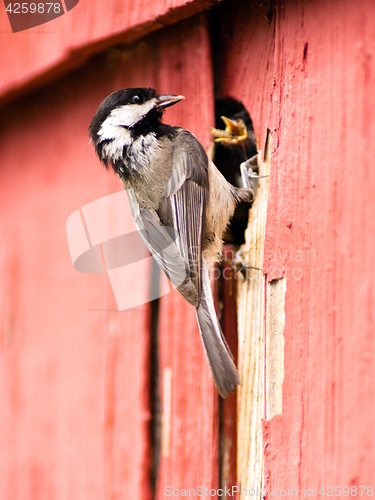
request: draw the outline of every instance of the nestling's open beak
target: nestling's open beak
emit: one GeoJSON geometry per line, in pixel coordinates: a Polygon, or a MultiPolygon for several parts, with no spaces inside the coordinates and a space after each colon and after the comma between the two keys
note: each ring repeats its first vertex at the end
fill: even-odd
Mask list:
{"type": "Polygon", "coordinates": [[[224,122],[226,126],[225,130],[217,129],[210,127],[210,131],[214,138],[214,142],[221,142],[229,145],[234,144],[238,144],[247,139],[248,135],[247,127],[242,119],[233,120],[223,116],[221,118],[224,122]]]}
{"type": "Polygon", "coordinates": [[[186,98],[185,97],[181,95],[161,95],[163,96],[159,96],[156,106],[159,110],[160,109],[166,108],[175,104],[181,100],[186,98]]]}

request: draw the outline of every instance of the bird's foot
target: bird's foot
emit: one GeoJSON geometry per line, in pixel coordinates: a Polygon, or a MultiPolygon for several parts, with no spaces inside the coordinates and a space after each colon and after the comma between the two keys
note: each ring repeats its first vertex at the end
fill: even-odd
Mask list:
{"type": "Polygon", "coordinates": [[[214,141],[218,143],[220,142],[229,145],[234,145],[239,144],[247,139],[248,135],[247,127],[242,119],[233,120],[224,116],[221,117],[226,126],[225,130],[217,129],[210,127],[210,132],[215,137],[214,141]]]}
{"type": "Polygon", "coordinates": [[[247,188],[252,187],[254,180],[262,178],[268,177],[268,175],[260,175],[256,173],[253,169],[258,167],[258,155],[254,155],[254,156],[242,163],[241,163],[240,167],[243,186],[247,188]]]}
{"type": "Polygon", "coordinates": [[[225,261],[231,264],[233,268],[234,268],[239,272],[245,277],[246,277],[246,272],[248,269],[252,269],[260,271],[262,271],[262,269],[254,266],[252,266],[246,263],[243,256],[243,252],[244,251],[240,250],[236,253],[234,261],[226,256],[223,257],[224,261],[225,261]]]}

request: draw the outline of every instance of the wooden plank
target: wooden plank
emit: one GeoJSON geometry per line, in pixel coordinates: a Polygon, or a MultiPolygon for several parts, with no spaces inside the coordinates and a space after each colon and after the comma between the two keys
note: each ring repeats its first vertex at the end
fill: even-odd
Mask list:
{"type": "MultiPolygon", "coordinates": [[[[265,281],[262,272],[256,269],[247,269],[246,274],[246,279],[239,281],[238,309],[239,325],[239,357],[240,375],[242,380],[238,397],[238,479],[243,492],[257,498],[262,498],[261,491],[264,486],[264,460],[263,421],[265,409],[265,368],[264,364],[265,352],[265,281]]],[[[267,208],[268,190],[268,178],[261,180],[256,199],[250,211],[249,224],[246,234],[246,242],[244,248],[244,254],[247,264],[262,269],[267,208]]],[[[260,164],[261,175],[269,175],[270,166],[268,161],[260,164]]]]}
{"type": "MultiPolygon", "coordinates": [[[[224,490],[223,494],[223,498],[238,498],[235,492],[238,486],[237,475],[237,423],[238,419],[237,408],[237,393],[230,393],[226,400],[220,400],[220,488],[224,490]],[[228,494],[224,493],[227,491],[231,492],[228,494]]],[[[223,332],[236,363],[238,366],[238,332],[237,309],[237,282],[239,277],[236,271],[228,261],[224,261],[219,268],[218,278],[220,279],[221,289],[221,315],[220,319],[223,332]]],[[[235,256],[235,250],[233,246],[228,245],[223,248],[223,255],[228,259],[233,261],[235,256]]]]}
{"type": "Polygon", "coordinates": [[[374,436],[374,364],[374,298],[373,251],[375,243],[374,198],[375,177],[369,163],[374,154],[374,72],[375,8],[373,2],[362,0],[354,4],[349,1],[333,2],[323,1],[279,2],[277,10],[273,128],[275,139],[274,143],[266,241],[265,268],[269,280],[285,276],[287,280],[285,303],[285,373],[282,414],[268,422],[264,430],[268,433],[267,490],[297,488],[301,497],[304,487],[312,488],[314,498],[323,486],[344,486],[373,485],[375,457],[374,436]]]}
{"type": "MultiPolygon", "coordinates": [[[[150,398],[149,349],[150,314],[147,307],[118,313],[106,275],[79,274],[73,269],[66,244],[65,221],[74,211],[98,198],[122,189],[121,182],[100,166],[88,142],[87,127],[101,100],[115,89],[127,86],[155,86],[162,92],[185,93],[187,100],[168,112],[167,121],[189,127],[206,146],[209,138],[208,125],[213,123],[212,80],[208,31],[205,18],[193,18],[183,26],[166,31],[162,37],[151,37],[132,47],[123,49],[109,62],[106,56],[96,58],[93,63],[42,92],[9,107],[2,115],[7,125],[2,131],[1,163],[12,167],[1,170],[2,246],[2,268],[4,272],[1,295],[1,393],[0,428],[2,476],[0,483],[0,498],[39,498],[112,499],[138,498],[143,500],[151,497],[150,398]],[[186,111],[199,109],[199,115],[186,111]]],[[[217,398],[200,341],[193,309],[172,293],[161,304],[161,333],[162,373],[171,365],[171,457],[161,461],[159,491],[167,484],[217,486],[218,473],[217,398]],[[187,468],[186,459],[196,457],[187,468]]],[[[139,286],[150,286],[144,274],[138,281],[139,286]]],[[[132,278],[126,287],[134,286],[132,278]]]]}
{"type": "MultiPolygon", "coordinates": [[[[264,479],[267,490],[296,489],[301,497],[305,488],[314,487],[314,496],[322,485],[371,485],[374,464],[373,425],[374,404],[373,367],[369,361],[374,354],[373,327],[373,283],[371,254],[374,243],[373,199],[374,175],[368,168],[368,158],[372,158],[372,141],[374,98],[370,90],[374,86],[373,53],[374,38],[373,3],[364,0],[355,5],[349,2],[278,2],[276,15],[275,64],[267,54],[267,47],[272,49],[272,35],[264,27],[256,9],[251,13],[239,7],[222,27],[223,42],[217,50],[219,94],[241,98],[251,112],[262,149],[266,126],[271,129],[271,171],[264,268],[268,281],[283,277],[288,281],[285,302],[285,377],[282,393],[282,414],[263,424],[265,459],[264,479]],[[249,29],[253,18],[258,24],[249,29]],[[272,109],[267,103],[271,95],[272,109]]],[[[257,439],[250,433],[251,425],[244,420],[243,453],[239,453],[240,478],[242,487],[254,480],[252,460],[261,454],[260,449],[252,451],[257,439]]],[[[240,437],[242,418],[251,413],[244,404],[240,409],[240,437]]],[[[252,308],[249,304],[244,311],[240,318],[248,318],[252,308]]],[[[240,353],[245,351],[240,328],[240,353]]],[[[249,238],[247,250],[254,251],[249,238]]],[[[257,372],[248,371],[250,380],[257,372]]],[[[250,222],[249,237],[254,226],[250,222]]]]}
{"type": "MultiPolygon", "coordinates": [[[[256,135],[260,143],[260,149],[264,152],[271,111],[270,95],[272,88],[273,46],[274,26],[270,19],[269,4],[257,5],[243,1],[231,5],[227,4],[218,9],[216,16],[215,77],[217,84],[217,97],[230,96],[240,100],[249,111],[253,120],[256,135]]],[[[263,485],[263,444],[264,388],[265,284],[263,273],[257,270],[248,270],[245,281],[238,274],[238,306],[239,366],[241,381],[238,393],[237,405],[238,411],[237,438],[237,479],[242,491],[242,497],[249,496],[260,498],[260,491],[263,485]]],[[[249,225],[246,235],[246,243],[243,247],[246,263],[259,268],[263,268],[263,250],[267,212],[268,180],[262,179],[256,199],[250,212],[249,225]]],[[[261,172],[266,175],[269,171],[269,160],[261,165],[261,172]]]]}
{"type": "MultiPolygon", "coordinates": [[[[169,486],[179,490],[184,488],[197,490],[199,486],[210,489],[218,487],[218,398],[205,357],[196,321],[194,308],[187,303],[178,292],[174,291],[161,299],[159,333],[161,409],[163,443],[161,452],[157,490],[157,498],[165,498],[166,492],[165,488],[169,486]]],[[[206,148],[210,140],[208,126],[213,123],[213,93],[210,41],[206,19],[201,15],[190,21],[164,31],[160,39],[160,63],[159,86],[162,92],[182,93],[186,98],[182,105],[173,107],[165,118],[166,122],[182,125],[194,133],[206,148]]]]}
{"type": "Polygon", "coordinates": [[[163,27],[189,17],[210,7],[214,0],[159,0],[151,3],[145,0],[136,2],[116,0],[87,2],[83,0],[68,13],[46,24],[16,33],[12,33],[5,8],[0,8],[0,28],[2,49],[0,53],[0,64],[3,69],[0,79],[0,100],[7,101],[38,87],[63,74],[70,69],[80,66],[93,55],[111,46],[133,42],[137,39],[163,27]]]}
{"type": "Polygon", "coordinates": [[[65,225],[68,216],[88,201],[107,193],[107,176],[101,168],[93,168],[94,155],[88,155],[86,125],[91,112],[88,100],[79,103],[71,91],[60,85],[45,93],[23,102],[3,113],[6,125],[2,130],[1,164],[9,167],[1,169],[2,265],[8,280],[2,282],[1,343],[1,438],[1,498],[18,498],[101,498],[104,461],[102,452],[103,442],[102,421],[104,408],[106,333],[108,329],[105,300],[106,281],[104,275],[80,274],[73,269],[67,247],[65,225]]]}
{"type": "MultiPolygon", "coordinates": [[[[1,463],[0,497],[17,499],[31,498],[120,499],[124,498],[147,499],[151,494],[149,478],[149,349],[149,316],[147,308],[118,312],[105,274],[83,274],[73,270],[66,239],[65,221],[74,211],[98,198],[122,189],[121,183],[100,165],[88,140],[87,128],[96,109],[104,97],[117,88],[119,77],[116,71],[105,75],[106,60],[99,58],[91,65],[46,90],[3,111],[1,164],[9,167],[1,169],[2,257],[1,312],[1,399],[0,419],[1,463]]],[[[145,54],[128,64],[131,69],[122,85],[142,82],[153,86],[153,54],[145,54]]],[[[139,286],[148,286],[148,280],[140,279],[139,286]]]]}

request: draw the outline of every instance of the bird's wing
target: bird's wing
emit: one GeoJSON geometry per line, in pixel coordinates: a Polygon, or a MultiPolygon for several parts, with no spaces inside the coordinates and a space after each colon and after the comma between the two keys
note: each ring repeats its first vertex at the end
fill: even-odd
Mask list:
{"type": "Polygon", "coordinates": [[[197,291],[189,276],[189,270],[187,264],[180,254],[179,249],[176,243],[176,233],[173,228],[164,226],[161,221],[157,213],[153,210],[145,208],[140,208],[135,194],[132,189],[127,189],[126,191],[129,198],[132,215],[138,232],[157,263],[166,275],[174,287],[185,286],[186,290],[190,292],[187,300],[195,306],[199,305],[199,299],[197,291]]]}
{"type": "Polygon", "coordinates": [[[129,197],[135,223],[140,234],[159,266],[174,286],[178,289],[185,299],[196,307],[199,305],[201,290],[201,268],[205,213],[206,196],[208,188],[207,156],[202,146],[189,132],[182,129],[180,133],[174,138],[172,155],[173,169],[157,211],[145,208],[140,208],[132,190],[128,190],[129,197]]]}
{"type": "MultiPolygon", "coordinates": [[[[201,293],[201,279],[202,251],[204,232],[206,201],[208,190],[208,159],[204,149],[194,136],[185,130],[181,130],[173,142],[173,171],[167,184],[165,193],[160,203],[158,212],[160,219],[165,226],[172,227],[176,234],[176,244],[180,254],[187,264],[189,272],[189,277],[198,293],[199,298],[201,293]]],[[[187,300],[190,292],[184,285],[178,289],[187,300]]]]}

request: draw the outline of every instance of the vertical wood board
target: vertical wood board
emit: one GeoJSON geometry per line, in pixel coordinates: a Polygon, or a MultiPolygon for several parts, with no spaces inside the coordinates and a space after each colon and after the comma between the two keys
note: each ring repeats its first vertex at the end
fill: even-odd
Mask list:
{"type": "MultiPolygon", "coordinates": [[[[264,152],[266,145],[267,129],[270,125],[274,37],[274,21],[269,11],[269,5],[236,1],[236,5],[230,4],[223,5],[219,12],[216,20],[215,77],[217,84],[217,97],[231,96],[241,101],[250,113],[261,152],[260,159],[260,170],[263,175],[270,174],[269,155],[263,164],[264,152]]],[[[264,369],[265,281],[262,271],[247,269],[245,280],[238,274],[238,308],[239,364],[241,383],[238,393],[237,454],[238,483],[242,491],[242,498],[250,495],[255,498],[261,498],[260,491],[263,485],[263,431],[262,420],[264,416],[264,369]]],[[[246,232],[246,243],[243,248],[246,263],[262,270],[263,264],[264,238],[267,212],[268,178],[259,181],[260,186],[249,216],[249,226],[246,232]]]]}
{"type": "Polygon", "coordinates": [[[267,423],[267,489],[297,488],[302,496],[304,486],[314,488],[314,497],[321,487],[372,485],[375,464],[374,447],[374,307],[373,253],[374,245],[374,171],[370,166],[374,151],[374,54],[375,27],[373,2],[322,1],[281,2],[277,3],[273,105],[273,150],[264,265],[268,281],[285,275],[287,282],[285,305],[285,373],[282,414],[267,423]]]}
{"type": "MultiPolygon", "coordinates": [[[[200,486],[210,488],[218,488],[218,422],[217,417],[218,395],[213,383],[204,352],[196,320],[194,307],[188,304],[177,291],[161,298],[159,332],[161,409],[162,429],[164,442],[160,459],[157,498],[165,498],[167,485],[177,489],[196,489],[200,486]]],[[[206,17],[198,16],[190,21],[165,31],[161,39],[161,46],[165,49],[160,54],[160,64],[159,85],[162,92],[182,93],[186,98],[182,106],[178,105],[172,108],[165,118],[166,123],[172,122],[190,129],[206,148],[209,142],[209,125],[214,123],[213,85],[210,41],[206,17]]]]}

